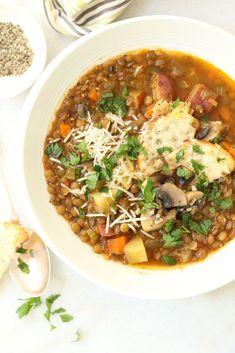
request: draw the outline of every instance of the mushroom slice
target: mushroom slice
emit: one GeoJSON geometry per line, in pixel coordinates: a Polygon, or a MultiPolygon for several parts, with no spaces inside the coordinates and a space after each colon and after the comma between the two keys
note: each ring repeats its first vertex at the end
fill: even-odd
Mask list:
{"type": "Polygon", "coordinates": [[[159,189],[157,196],[161,201],[163,206],[167,209],[179,206],[179,207],[186,206],[187,204],[187,200],[185,192],[173,184],[168,182],[168,183],[163,184],[159,189]]]}
{"type": "Polygon", "coordinates": [[[217,137],[223,133],[226,127],[221,121],[213,121],[209,122],[209,128],[210,128],[208,133],[205,138],[202,138],[206,141],[211,141],[216,137],[217,137]]]}
{"type": "Polygon", "coordinates": [[[190,191],[186,193],[186,195],[187,201],[189,205],[193,205],[196,201],[201,200],[204,195],[204,193],[200,191],[190,191]]]}
{"type": "Polygon", "coordinates": [[[152,210],[148,210],[144,215],[144,217],[145,219],[141,221],[141,225],[144,231],[147,232],[155,231],[156,230],[161,229],[168,220],[175,219],[176,217],[177,212],[175,209],[171,209],[164,218],[158,216],[160,215],[156,214],[158,215],[152,215],[152,210]]]}
{"type": "Polygon", "coordinates": [[[172,183],[175,184],[175,178],[171,176],[158,173],[155,173],[155,174],[151,176],[152,182],[153,180],[153,185],[156,186],[162,185],[168,182],[168,183],[172,183]]]}

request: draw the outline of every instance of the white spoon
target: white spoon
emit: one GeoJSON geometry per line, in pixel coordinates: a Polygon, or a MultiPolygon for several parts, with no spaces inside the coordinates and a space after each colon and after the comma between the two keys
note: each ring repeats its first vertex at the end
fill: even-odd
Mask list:
{"type": "MultiPolygon", "coordinates": [[[[50,259],[48,250],[45,244],[37,234],[27,229],[24,230],[28,233],[28,240],[22,244],[22,248],[25,249],[25,253],[20,253],[16,252],[11,261],[9,268],[10,275],[14,282],[26,293],[32,296],[40,296],[46,288],[50,277],[50,259]],[[18,267],[19,263],[19,257],[23,262],[23,266],[27,270],[24,272],[18,267]]],[[[1,203],[0,216],[1,220],[8,221],[13,218],[13,208],[9,194],[5,184],[1,170],[0,171],[0,197],[1,203]]]]}

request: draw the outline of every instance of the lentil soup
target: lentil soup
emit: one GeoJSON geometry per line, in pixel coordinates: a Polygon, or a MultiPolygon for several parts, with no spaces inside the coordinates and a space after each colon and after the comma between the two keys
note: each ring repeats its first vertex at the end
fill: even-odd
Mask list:
{"type": "Polygon", "coordinates": [[[95,252],[102,254],[107,258],[130,264],[148,264],[172,266],[201,260],[233,238],[235,234],[234,182],[235,150],[234,144],[235,128],[235,83],[221,71],[203,60],[186,54],[159,50],[143,50],[124,54],[95,67],[79,79],[76,85],[67,92],[56,114],[46,138],[43,160],[50,201],[56,208],[57,212],[69,222],[72,230],[82,241],[90,244],[95,252]]]}

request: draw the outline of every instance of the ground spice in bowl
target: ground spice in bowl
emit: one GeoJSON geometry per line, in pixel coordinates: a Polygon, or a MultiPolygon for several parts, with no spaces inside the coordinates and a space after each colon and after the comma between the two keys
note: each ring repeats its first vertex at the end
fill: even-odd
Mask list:
{"type": "Polygon", "coordinates": [[[15,25],[10,22],[0,22],[0,76],[15,76],[22,75],[31,65],[33,61],[34,54],[31,48],[23,30],[19,25],[15,25]]]}

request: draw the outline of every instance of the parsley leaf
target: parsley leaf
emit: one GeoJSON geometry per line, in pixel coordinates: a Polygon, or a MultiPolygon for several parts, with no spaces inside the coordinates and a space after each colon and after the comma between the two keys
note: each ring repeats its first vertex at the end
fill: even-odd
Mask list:
{"type": "Polygon", "coordinates": [[[182,213],[182,223],[184,227],[187,227],[189,223],[190,219],[190,213],[186,211],[185,211],[183,212],[182,213]]]}
{"type": "Polygon", "coordinates": [[[174,110],[180,103],[180,98],[178,97],[171,105],[174,110]]]}
{"type": "Polygon", "coordinates": [[[98,174],[96,173],[92,174],[91,174],[87,176],[85,182],[89,190],[94,190],[96,187],[98,180],[98,174]]]}
{"type": "Polygon", "coordinates": [[[81,209],[80,207],[79,212],[79,218],[84,219],[85,217],[85,213],[84,209],[81,209]]]}
{"type": "Polygon", "coordinates": [[[141,153],[146,153],[144,148],[138,140],[139,139],[135,136],[129,136],[127,139],[127,143],[121,145],[116,153],[115,152],[116,159],[121,158],[119,157],[127,155],[127,157],[131,160],[136,160],[140,152],[141,153]]]}
{"type": "Polygon", "coordinates": [[[122,95],[116,96],[116,98],[112,92],[109,93],[106,93],[102,95],[100,100],[98,103],[98,108],[100,111],[105,113],[110,112],[117,115],[121,117],[123,117],[127,114],[128,110],[126,103],[125,97],[122,95]]]}
{"type": "Polygon", "coordinates": [[[164,165],[163,163],[163,166],[161,168],[162,173],[165,174],[169,174],[170,170],[169,165],[165,163],[164,165]]]}
{"type": "Polygon", "coordinates": [[[28,274],[30,273],[30,270],[28,264],[24,262],[21,258],[18,258],[18,263],[17,265],[18,267],[23,273],[28,274]]]}
{"type": "Polygon", "coordinates": [[[194,152],[195,152],[199,154],[206,154],[204,152],[199,145],[195,144],[194,143],[192,147],[193,151],[194,152]]]}
{"type": "Polygon", "coordinates": [[[168,248],[170,248],[178,246],[182,244],[184,242],[181,240],[182,234],[182,229],[180,228],[176,229],[175,229],[168,233],[164,233],[163,236],[163,247],[168,248]]]}
{"type": "Polygon", "coordinates": [[[156,193],[157,190],[154,187],[152,179],[148,178],[147,181],[146,185],[143,192],[143,202],[144,204],[141,210],[141,213],[144,213],[147,209],[154,208],[158,208],[158,204],[154,202],[155,197],[156,193]]]}
{"type": "Polygon", "coordinates": [[[22,247],[19,248],[15,251],[18,253],[24,254],[27,253],[27,249],[26,249],[22,247]]]}
{"type": "Polygon", "coordinates": [[[165,152],[171,152],[174,150],[172,148],[167,146],[165,146],[158,148],[157,151],[159,154],[163,154],[165,152]]]}
{"type": "Polygon", "coordinates": [[[106,186],[104,186],[100,188],[99,191],[100,192],[104,193],[108,193],[109,192],[109,188],[106,186]]]}
{"type": "Polygon", "coordinates": [[[218,144],[223,141],[223,137],[221,136],[217,136],[211,140],[212,143],[217,144],[218,144]]]}
{"type": "Polygon", "coordinates": [[[181,177],[185,179],[189,179],[192,175],[192,172],[187,168],[183,166],[179,167],[178,167],[176,171],[177,176],[181,177]]]}
{"type": "Polygon", "coordinates": [[[197,189],[202,192],[205,193],[207,192],[209,184],[209,182],[204,172],[202,173],[201,173],[196,184],[197,189]]]}
{"type": "Polygon", "coordinates": [[[114,200],[117,201],[118,201],[121,196],[123,195],[123,191],[119,190],[117,190],[117,192],[114,197],[114,200]]]}
{"type": "Polygon", "coordinates": [[[214,200],[214,204],[222,210],[224,210],[229,209],[233,207],[233,201],[232,199],[228,197],[228,198],[223,199],[219,200],[214,200]]]}
{"type": "Polygon", "coordinates": [[[60,317],[63,322],[68,322],[74,319],[74,317],[68,314],[61,314],[60,317]]]}
{"type": "Polygon", "coordinates": [[[79,157],[76,153],[72,152],[71,152],[68,157],[69,163],[70,165],[75,166],[79,164],[80,162],[80,155],[79,157]]]}
{"type": "Polygon", "coordinates": [[[73,341],[71,342],[75,342],[79,341],[81,336],[79,328],[78,328],[76,332],[75,333],[75,337],[73,341]]]}
{"type": "Polygon", "coordinates": [[[52,143],[48,145],[44,151],[44,153],[54,158],[58,158],[61,155],[62,151],[62,150],[58,143],[52,143]]]}
{"type": "Polygon", "coordinates": [[[46,298],[46,304],[47,310],[44,314],[44,316],[49,322],[50,320],[50,316],[51,318],[52,313],[51,309],[53,304],[60,296],[60,294],[54,294],[50,295],[50,296],[46,298]]]}
{"type": "Polygon", "coordinates": [[[164,226],[164,228],[165,232],[169,233],[170,232],[173,230],[174,226],[174,220],[170,220],[166,221],[166,222],[164,226]]]}
{"type": "Polygon", "coordinates": [[[221,162],[222,161],[226,159],[224,158],[222,158],[218,157],[217,160],[217,162],[221,162]]]}
{"type": "Polygon", "coordinates": [[[31,310],[32,309],[34,309],[42,304],[41,298],[39,297],[29,297],[31,298],[24,299],[22,300],[26,302],[25,303],[18,307],[16,311],[16,313],[20,319],[28,314],[31,310]]]}
{"type": "Polygon", "coordinates": [[[205,116],[202,116],[200,120],[205,123],[208,123],[209,119],[208,115],[203,115],[205,116]]]}
{"type": "Polygon", "coordinates": [[[219,187],[218,183],[214,182],[212,185],[211,191],[207,194],[207,197],[208,201],[212,202],[213,201],[217,200],[220,197],[221,193],[219,190],[219,187]]]}
{"type": "Polygon", "coordinates": [[[197,175],[204,169],[204,166],[195,160],[193,159],[191,159],[191,163],[194,170],[197,175]]]}
{"type": "Polygon", "coordinates": [[[103,127],[102,122],[98,122],[97,126],[99,128],[97,129],[102,129],[103,127]]]}
{"type": "Polygon", "coordinates": [[[60,161],[62,165],[66,168],[70,167],[69,166],[69,162],[65,156],[61,156],[60,161]]]}
{"type": "Polygon", "coordinates": [[[205,219],[199,223],[193,220],[190,220],[189,222],[191,229],[192,230],[199,234],[207,235],[211,227],[212,223],[213,222],[209,219],[205,219]]]}
{"type": "Polygon", "coordinates": [[[168,265],[175,265],[176,263],[176,259],[174,257],[165,255],[166,256],[162,256],[162,260],[168,265]]]}
{"type": "Polygon", "coordinates": [[[185,152],[182,148],[181,150],[179,150],[176,154],[176,162],[178,163],[184,158],[185,152]]]}

